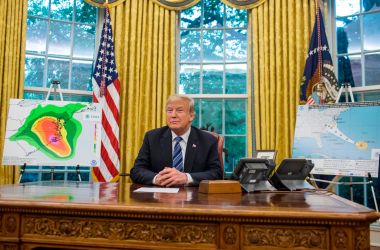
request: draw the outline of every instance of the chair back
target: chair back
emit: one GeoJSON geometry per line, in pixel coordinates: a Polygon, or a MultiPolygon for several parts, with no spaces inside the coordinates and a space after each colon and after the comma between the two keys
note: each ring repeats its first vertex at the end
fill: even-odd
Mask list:
{"type": "Polygon", "coordinates": [[[224,137],[223,137],[218,134],[214,132],[205,130],[207,132],[214,136],[216,138],[217,138],[218,143],[217,147],[218,153],[218,157],[220,162],[222,173],[222,177],[224,180],[224,168],[223,151],[224,141],[224,137]]]}

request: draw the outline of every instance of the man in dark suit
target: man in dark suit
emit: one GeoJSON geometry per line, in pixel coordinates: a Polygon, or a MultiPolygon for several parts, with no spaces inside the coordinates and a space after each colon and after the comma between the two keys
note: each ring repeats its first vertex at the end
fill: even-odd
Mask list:
{"type": "Polygon", "coordinates": [[[149,131],[145,134],[143,144],[131,170],[131,177],[134,182],[147,185],[152,184],[165,187],[183,185],[198,185],[201,180],[207,180],[222,179],[222,174],[217,149],[217,139],[212,135],[206,132],[191,126],[191,124],[195,116],[193,99],[183,95],[174,95],[169,97],[166,106],[166,114],[167,126],[149,131]]]}

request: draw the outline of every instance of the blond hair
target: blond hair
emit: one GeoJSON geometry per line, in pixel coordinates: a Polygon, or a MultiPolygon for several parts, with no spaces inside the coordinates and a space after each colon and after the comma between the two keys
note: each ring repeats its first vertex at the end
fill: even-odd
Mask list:
{"type": "Polygon", "coordinates": [[[195,106],[193,98],[190,97],[182,94],[176,94],[169,96],[167,100],[165,108],[166,106],[166,109],[169,103],[180,100],[185,101],[189,104],[189,109],[190,113],[195,113],[194,104],[195,106]]]}

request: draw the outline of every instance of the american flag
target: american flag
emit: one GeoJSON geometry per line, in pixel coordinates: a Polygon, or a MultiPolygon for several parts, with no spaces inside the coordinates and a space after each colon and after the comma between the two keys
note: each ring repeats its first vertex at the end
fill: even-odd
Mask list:
{"type": "Polygon", "coordinates": [[[314,104],[319,104],[335,102],[336,97],[337,98],[339,89],[337,80],[334,72],[333,65],[325,30],[323,19],[320,8],[317,8],[316,18],[309,49],[305,65],[303,77],[303,81],[300,87],[300,99],[301,103],[314,104]]]}
{"type": "Polygon", "coordinates": [[[104,20],[98,54],[96,59],[92,81],[93,91],[93,101],[96,103],[100,103],[102,108],[102,123],[101,146],[101,160],[99,166],[93,167],[93,176],[94,181],[103,182],[110,182],[118,180],[120,166],[119,161],[120,157],[119,142],[119,111],[120,89],[120,83],[118,77],[115,60],[111,21],[108,7],[105,7],[104,20]]]}

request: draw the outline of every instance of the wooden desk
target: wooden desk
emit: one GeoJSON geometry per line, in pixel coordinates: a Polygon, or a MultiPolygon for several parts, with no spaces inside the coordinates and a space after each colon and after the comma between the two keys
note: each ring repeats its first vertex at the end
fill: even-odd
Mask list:
{"type": "Polygon", "coordinates": [[[132,191],[137,187],[129,184],[128,189],[119,191],[117,184],[67,184],[54,182],[54,186],[45,183],[40,185],[18,185],[0,186],[0,249],[32,249],[36,247],[79,249],[99,248],[104,249],[121,249],[125,248],[142,249],[315,249],[369,249],[369,224],[379,218],[379,213],[327,192],[269,192],[242,194],[209,195],[198,193],[196,188],[186,188],[175,194],[155,193],[137,193],[132,191]]]}

